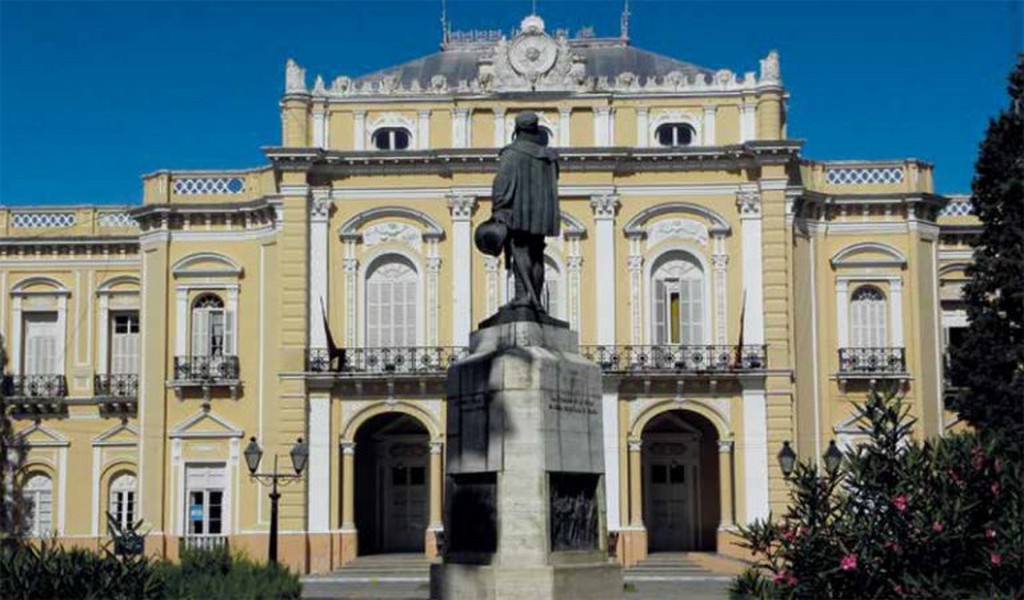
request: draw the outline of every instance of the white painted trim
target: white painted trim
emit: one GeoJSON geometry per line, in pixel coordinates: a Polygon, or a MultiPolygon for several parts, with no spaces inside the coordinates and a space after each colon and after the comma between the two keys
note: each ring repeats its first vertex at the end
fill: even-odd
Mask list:
{"type": "Polygon", "coordinates": [[[619,452],[619,422],[617,382],[606,388],[602,395],[603,433],[605,464],[605,496],[607,527],[608,531],[617,530],[621,527],[620,489],[619,452]]]}
{"type": "Polygon", "coordinates": [[[430,110],[420,110],[417,114],[416,148],[422,150],[430,149],[430,110]]]}
{"type": "Polygon", "coordinates": [[[607,147],[611,145],[611,108],[608,106],[596,106],[593,110],[594,145],[598,147],[607,147]]]}
{"type": "Polygon", "coordinates": [[[567,107],[563,107],[559,109],[559,131],[558,135],[559,145],[563,147],[569,147],[572,145],[571,140],[571,108],[567,107]]]}
{"type": "Polygon", "coordinates": [[[891,323],[887,324],[891,347],[904,347],[904,334],[902,290],[902,277],[898,275],[851,274],[837,276],[835,285],[837,316],[837,348],[844,348],[849,347],[849,303],[851,295],[850,284],[866,284],[876,282],[888,282],[888,290],[884,295],[888,304],[889,316],[891,323]]]}
{"type": "Polygon", "coordinates": [[[636,107],[636,133],[637,131],[636,147],[641,148],[645,148],[650,146],[651,138],[647,134],[649,127],[649,109],[643,105],[636,107]]]}
{"type": "Polygon", "coordinates": [[[679,241],[659,244],[655,251],[645,256],[643,263],[643,298],[642,307],[644,332],[647,344],[655,344],[657,339],[653,314],[654,294],[651,286],[655,268],[664,256],[675,253],[680,253],[692,258],[697,262],[702,272],[703,292],[703,301],[702,313],[704,320],[702,327],[704,334],[703,344],[711,344],[714,335],[712,327],[712,299],[713,275],[705,255],[700,249],[679,241]]]}
{"type": "MultiPolygon", "coordinates": [[[[183,277],[222,277],[237,278],[243,276],[243,268],[237,261],[222,254],[211,252],[200,252],[191,254],[175,262],[171,268],[172,275],[176,278],[183,277]],[[198,270],[191,270],[192,265],[202,261],[209,261],[221,263],[224,267],[213,269],[206,268],[198,270]]],[[[220,232],[217,233],[219,240],[220,232]]]]}
{"type": "MultiPolygon", "coordinates": [[[[890,338],[893,347],[901,348],[905,346],[904,337],[903,308],[903,292],[902,279],[894,279],[889,281],[889,291],[888,298],[890,311],[891,327],[890,338]]],[[[942,338],[936,338],[937,341],[942,338]]],[[[937,296],[935,301],[938,302],[937,296]]],[[[936,346],[941,345],[937,343],[936,346]]]]}
{"type": "Polygon", "coordinates": [[[176,290],[176,311],[175,334],[175,356],[186,356],[188,353],[187,347],[188,341],[188,320],[189,304],[188,300],[189,292],[188,288],[180,285],[176,290]]]}
{"type": "Polygon", "coordinates": [[[472,231],[470,218],[476,202],[475,197],[467,195],[453,196],[448,199],[452,222],[452,279],[453,283],[452,294],[452,333],[451,346],[468,346],[470,333],[472,328],[472,277],[471,268],[472,246],[471,241],[472,231]]]}
{"type": "Polygon", "coordinates": [[[756,140],[757,136],[756,123],[756,104],[752,101],[744,101],[740,106],[740,143],[756,140]]]}
{"type": "Polygon", "coordinates": [[[493,146],[496,148],[501,148],[507,143],[508,135],[506,132],[506,109],[503,107],[495,107],[492,109],[493,119],[493,146]]]}
{"type": "Polygon", "coordinates": [[[905,266],[908,262],[906,256],[897,249],[889,245],[875,242],[863,242],[848,246],[837,252],[831,257],[830,262],[833,267],[865,267],[888,266],[905,266]],[[863,252],[874,252],[884,254],[890,258],[884,259],[856,260],[856,255],[863,252]]]}
{"type": "Polygon", "coordinates": [[[92,455],[91,504],[91,535],[94,537],[99,537],[100,503],[100,485],[102,454],[102,449],[94,444],[92,455]]]}
{"type": "Polygon", "coordinates": [[[849,295],[848,282],[845,280],[838,280],[835,287],[837,314],[837,342],[838,348],[845,348],[849,346],[849,295]]]}
{"type": "Polygon", "coordinates": [[[57,531],[58,535],[63,535],[65,531],[67,499],[67,455],[68,449],[66,445],[57,450],[58,464],[57,468],[59,481],[58,504],[58,510],[57,531]]]}
{"type": "Polygon", "coordinates": [[[411,117],[399,112],[387,112],[381,114],[372,121],[367,123],[365,128],[366,132],[365,148],[376,151],[377,147],[373,142],[373,138],[377,131],[383,128],[405,129],[410,137],[408,147],[410,149],[418,149],[420,142],[418,138],[419,122],[411,117]]]}
{"type": "Polygon", "coordinates": [[[316,105],[312,111],[313,122],[312,129],[312,146],[318,148],[325,148],[324,137],[324,133],[325,109],[323,105],[316,105]]]}
{"type": "Polygon", "coordinates": [[[366,149],[366,110],[358,110],[353,112],[353,130],[354,150],[358,151],[362,151],[366,149]]]}
{"type": "Polygon", "coordinates": [[[186,438],[198,438],[209,439],[243,437],[244,431],[226,419],[209,410],[200,410],[173,427],[166,436],[171,439],[186,438]],[[204,418],[208,418],[224,428],[224,431],[202,431],[192,432],[188,430],[204,418]]]}
{"type": "Polygon", "coordinates": [[[331,497],[330,474],[331,442],[330,430],[331,422],[330,416],[331,400],[330,394],[310,394],[308,408],[308,433],[309,453],[307,501],[308,505],[308,528],[310,533],[327,533],[330,528],[330,503],[331,497]]]}
{"type": "Polygon", "coordinates": [[[308,305],[307,316],[309,345],[313,348],[326,348],[326,333],[323,326],[321,310],[321,306],[326,307],[328,302],[329,283],[329,232],[330,190],[322,188],[314,188],[309,203],[310,216],[309,221],[309,268],[308,305]]]}
{"type": "Polygon", "coordinates": [[[810,259],[810,279],[812,283],[810,291],[811,297],[811,319],[810,323],[811,331],[812,353],[814,416],[815,431],[814,435],[815,445],[814,454],[815,460],[822,455],[822,441],[821,437],[822,431],[820,385],[821,374],[819,359],[819,345],[818,332],[819,324],[817,295],[818,291],[816,273],[816,240],[808,239],[810,259]]]}
{"type": "Polygon", "coordinates": [[[170,526],[177,536],[182,536],[184,532],[184,500],[185,491],[184,487],[185,467],[182,458],[182,439],[171,439],[171,472],[174,479],[171,484],[171,493],[173,510],[170,526]]]}
{"type": "Polygon", "coordinates": [[[658,141],[656,133],[659,127],[669,124],[686,124],[693,130],[693,138],[688,146],[696,146],[701,145],[703,138],[703,124],[702,119],[689,111],[672,109],[673,110],[661,110],[657,112],[650,118],[648,127],[642,130],[638,130],[638,134],[647,136],[649,147],[662,147],[658,141]]]}
{"type": "Polygon", "coordinates": [[[369,273],[378,261],[383,260],[390,255],[397,255],[407,260],[413,267],[417,275],[417,290],[416,297],[420,299],[417,305],[416,346],[424,346],[425,330],[425,277],[426,267],[422,256],[412,253],[405,248],[392,245],[383,245],[378,248],[363,255],[357,266],[358,271],[356,288],[358,321],[356,334],[357,344],[365,347],[366,311],[366,280],[369,273]]]}
{"type": "Polygon", "coordinates": [[[763,261],[761,196],[758,192],[740,192],[748,195],[747,200],[756,193],[756,210],[749,212],[740,210],[741,225],[742,271],[743,290],[746,300],[744,315],[744,340],[746,344],[759,345],[764,343],[763,261]]]}
{"type": "Polygon", "coordinates": [[[594,212],[596,235],[596,252],[594,268],[595,288],[597,308],[597,343],[601,345],[614,345],[616,335],[616,283],[615,238],[615,215],[619,201],[615,195],[595,196],[591,201],[591,206],[594,212]]]}
{"type": "Polygon", "coordinates": [[[741,441],[744,454],[744,486],[746,494],[746,519],[748,523],[758,519],[766,519],[770,511],[769,497],[768,452],[766,396],[763,381],[744,381],[742,395],[743,407],[743,436],[741,441]]]}
{"type": "Polygon", "coordinates": [[[704,105],[703,114],[703,133],[702,142],[704,146],[712,146],[716,145],[716,118],[717,106],[713,104],[704,105]]]}

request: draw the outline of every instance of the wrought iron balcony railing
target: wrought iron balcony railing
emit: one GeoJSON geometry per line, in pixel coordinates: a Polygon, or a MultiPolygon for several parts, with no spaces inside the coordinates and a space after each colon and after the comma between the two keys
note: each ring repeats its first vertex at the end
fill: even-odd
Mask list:
{"type": "Polygon", "coordinates": [[[98,397],[104,397],[128,399],[138,398],[139,376],[136,374],[105,374],[105,375],[94,375],[94,394],[98,397]]]}
{"type": "Polygon", "coordinates": [[[220,548],[224,548],[228,546],[228,536],[221,534],[188,534],[180,538],[179,543],[179,550],[211,550],[220,548]]]}
{"type": "Polygon", "coordinates": [[[239,361],[237,356],[221,355],[213,356],[181,356],[175,357],[174,366],[174,378],[176,383],[195,383],[200,384],[223,383],[227,384],[237,382],[239,378],[239,361]]]}
{"type": "Polygon", "coordinates": [[[10,398],[39,400],[43,401],[63,399],[67,394],[66,380],[63,375],[52,374],[42,375],[12,375],[4,376],[2,382],[3,395],[10,398]]]}
{"type": "Polygon", "coordinates": [[[852,347],[839,349],[839,376],[861,376],[870,377],[902,375],[906,373],[905,349],[901,347],[887,347],[867,348],[852,347]]]}
{"type": "Polygon", "coordinates": [[[587,359],[597,363],[606,373],[726,373],[763,370],[767,368],[766,345],[647,345],[643,346],[581,346],[581,354],[587,359]]]}
{"type": "Polygon", "coordinates": [[[468,355],[468,349],[464,347],[383,347],[379,348],[342,348],[332,361],[329,350],[321,348],[308,349],[306,371],[314,373],[335,373],[351,375],[366,374],[444,374],[451,364],[468,355]]]}

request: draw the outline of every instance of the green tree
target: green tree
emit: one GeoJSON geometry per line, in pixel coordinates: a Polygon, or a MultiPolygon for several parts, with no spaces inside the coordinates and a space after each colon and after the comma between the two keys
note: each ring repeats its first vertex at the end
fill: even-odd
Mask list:
{"type": "Polygon", "coordinates": [[[970,278],[964,290],[969,325],[962,342],[952,349],[951,376],[962,384],[963,391],[951,401],[951,406],[968,422],[983,432],[1005,432],[1010,440],[1020,441],[1024,435],[1024,291],[1024,113],[1024,53],[1009,78],[1010,106],[989,124],[985,140],[981,144],[972,187],[972,208],[984,227],[974,250],[973,266],[967,271],[970,278]]]}
{"type": "Polygon", "coordinates": [[[0,335],[0,547],[10,547],[19,543],[27,535],[29,509],[20,488],[21,480],[19,476],[27,451],[24,442],[17,437],[7,395],[7,387],[4,383],[7,366],[7,355],[4,340],[0,335]]]}

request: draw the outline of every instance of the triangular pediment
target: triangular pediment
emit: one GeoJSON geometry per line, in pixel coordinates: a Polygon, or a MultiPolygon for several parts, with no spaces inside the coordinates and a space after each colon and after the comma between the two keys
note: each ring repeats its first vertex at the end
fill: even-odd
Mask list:
{"type": "Polygon", "coordinates": [[[44,447],[51,446],[64,447],[70,444],[70,440],[58,432],[40,423],[36,423],[19,433],[18,437],[26,442],[29,447],[44,447]]]}
{"type": "Polygon", "coordinates": [[[209,410],[203,410],[182,421],[173,428],[169,437],[174,438],[223,438],[240,437],[244,436],[244,431],[226,419],[209,410]]]}
{"type": "Polygon", "coordinates": [[[93,438],[93,446],[134,446],[138,444],[138,431],[134,426],[126,423],[120,423],[93,438]]]}

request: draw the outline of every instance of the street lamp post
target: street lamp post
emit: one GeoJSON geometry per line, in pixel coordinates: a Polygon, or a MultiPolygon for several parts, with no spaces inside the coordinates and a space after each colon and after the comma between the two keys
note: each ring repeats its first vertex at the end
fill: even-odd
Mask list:
{"type": "MultiPolygon", "coordinates": [[[[788,479],[793,472],[797,463],[798,457],[791,447],[789,440],[783,442],[783,446],[777,455],[777,459],[784,477],[788,479]]],[[[828,449],[823,455],[823,459],[827,475],[834,476],[841,465],[843,456],[836,443],[835,440],[830,440],[828,449]]]]}
{"type": "Polygon", "coordinates": [[[300,479],[308,458],[308,447],[300,436],[290,452],[290,456],[295,473],[278,473],[278,455],[274,454],[274,467],[272,473],[256,473],[262,458],[263,451],[257,443],[255,437],[251,437],[248,445],[243,453],[252,478],[263,484],[270,483],[272,487],[269,497],[271,501],[271,517],[268,550],[268,562],[277,564],[278,532],[278,510],[280,495],[277,487],[280,480],[284,483],[300,479]]]}

